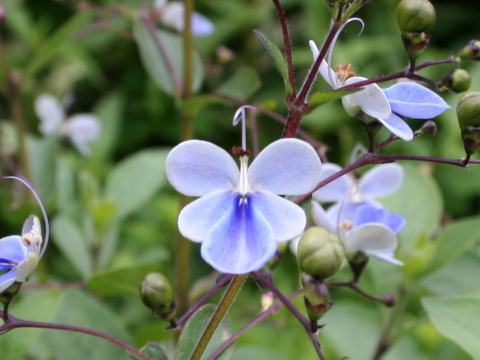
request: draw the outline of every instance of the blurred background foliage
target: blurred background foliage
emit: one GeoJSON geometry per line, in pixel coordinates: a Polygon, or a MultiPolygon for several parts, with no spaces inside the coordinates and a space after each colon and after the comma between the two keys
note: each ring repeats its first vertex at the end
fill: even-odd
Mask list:
{"type": "MultiPolygon", "coordinates": [[[[52,226],[52,242],[35,275],[12,305],[12,313],[20,318],[73,324],[102,330],[141,347],[148,341],[161,342],[170,354],[176,337],[140,303],[136,290],[145,273],[159,270],[172,279],[174,266],[172,253],[177,236],[176,217],[181,206],[178,196],[166,182],[164,162],[168,150],[180,141],[179,108],[183,104],[149,75],[139,50],[145,45],[134,30],[140,0],[98,0],[92,8],[75,1],[4,0],[5,19],[1,25],[2,59],[0,110],[0,170],[3,176],[18,170],[19,143],[9,107],[14,94],[9,82],[14,80],[24,118],[29,176],[47,206],[52,226]],[[81,157],[68,141],[41,135],[33,104],[37,96],[48,92],[60,100],[70,95],[73,100],[67,114],[91,112],[99,117],[103,130],[89,157],[81,157]],[[102,10],[102,5],[128,9],[123,15],[102,10]]],[[[372,261],[360,285],[371,294],[397,293],[400,304],[394,331],[401,336],[384,359],[458,359],[479,358],[478,341],[473,343],[442,316],[454,308],[455,301],[467,301],[468,313],[455,314],[454,319],[477,318],[480,289],[480,252],[479,241],[480,167],[472,164],[468,169],[428,164],[404,164],[407,177],[400,192],[384,200],[389,209],[406,217],[409,226],[400,234],[398,256],[406,265],[402,268],[372,261]],[[468,294],[460,299],[439,297],[468,294]]],[[[215,33],[194,41],[203,72],[197,95],[224,94],[237,101],[201,100],[195,104],[195,137],[213,142],[227,149],[240,144],[240,130],[231,126],[231,119],[240,101],[257,104],[286,116],[283,82],[252,30],[259,29],[283,49],[281,31],[272,2],[264,0],[197,0],[195,9],[215,23],[215,33]]],[[[373,0],[356,14],[366,22],[365,30],[359,37],[360,24],[353,23],[341,34],[333,56],[333,63],[353,63],[353,71],[368,78],[403,69],[408,64],[395,18],[396,0],[373,0]]],[[[376,343],[391,310],[361,298],[347,289],[335,289],[332,294],[335,305],[321,322],[326,324],[319,337],[329,360],[348,355],[354,359],[371,359],[376,343]]],[[[0,336],[1,359],[125,359],[123,350],[101,340],[82,335],[22,328],[0,336]]],[[[314,350],[300,325],[284,308],[239,338],[231,359],[314,359],[314,350]]],[[[438,20],[432,31],[432,43],[419,60],[443,59],[459,51],[469,40],[479,37],[480,8],[475,0],[434,1],[438,20]]],[[[316,139],[328,145],[328,160],[346,166],[353,148],[366,140],[357,121],[346,114],[339,100],[316,109],[300,125],[316,139]]],[[[289,24],[298,87],[312,62],[308,39],[321,44],[328,30],[330,15],[323,0],[284,0],[283,4],[289,24]]],[[[383,151],[390,154],[410,154],[460,158],[465,155],[454,110],[449,110],[437,119],[438,133],[435,137],[425,135],[411,142],[396,142],[383,151]]],[[[18,233],[25,218],[36,209],[11,182],[0,188],[1,236],[18,233]]],[[[249,280],[229,315],[232,330],[237,330],[260,311],[259,288],[249,280]]],[[[199,256],[199,245],[192,245],[191,298],[196,299],[214,283],[215,275],[199,256]]],[[[287,294],[300,288],[294,256],[288,253],[273,275],[278,287],[287,294]]],[[[263,113],[258,113],[259,140],[262,147],[281,136],[282,125],[263,113]]],[[[480,67],[466,61],[464,67],[472,74],[472,89],[480,90],[480,67]]],[[[439,66],[422,73],[440,81],[451,67],[439,66]]],[[[443,94],[453,109],[460,94],[443,94]]],[[[348,280],[350,272],[344,268],[335,278],[348,280]]],[[[327,85],[319,78],[314,89],[328,89],[327,85]]],[[[303,300],[298,296],[294,302],[303,312],[303,300]]],[[[478,330],[469,329],[474,340],[480,338],[478,330]]],[[[409,123],[416,129],[421,123],[413,121],[409,123]]],[[[162,31],[174,32],[159,24],[162,31]]]]}

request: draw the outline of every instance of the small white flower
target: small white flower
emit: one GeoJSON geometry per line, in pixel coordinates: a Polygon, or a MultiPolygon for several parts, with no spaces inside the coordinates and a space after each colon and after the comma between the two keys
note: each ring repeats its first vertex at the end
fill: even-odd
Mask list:
{"type": "Polygon", "coordinates": [[[40,94],[35,101],[35,110],[41,121],[40,130],[44,135],[55,135],[67,137],[82,155],[86,156],[90,154],[90,144],[99,138],[101,131],[101,127],[100,122],[97,117],[91,114],[77,114],[67,118],[63,108],[56,98],[48,94],[40,94]]]}

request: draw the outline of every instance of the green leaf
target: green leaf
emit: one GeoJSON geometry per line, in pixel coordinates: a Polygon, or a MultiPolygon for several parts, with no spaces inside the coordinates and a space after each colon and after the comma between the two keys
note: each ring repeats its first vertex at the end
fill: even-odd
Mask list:
{"type": "Polygon", "coordinates": [[[245,100],[249,98],[253,93],[259,89],[261,85],[260,80],[256,72],[253,68],[247,66],[243,66],[238,69],[231,77],[216,90],[216,93],[226,96],[241,100],[245,100]]]}
{"type": "MultiPolygon", "coordinates": [[[[163,350],[159,344],[151,342],[151,343],[146,344],[141,350],[142,353],[146,355],[153,360],[168,360],[168,358],[163,350]]],[[[128,356],[132,359],[137,360],[142,360],[140,357],[135,354],[128,352],[128,356]]]]}
{"type": "Polygon", "coordinates": [[[469,353],[473,359],[480,359],[480,328],[477,321],[480,317],[480,297],[452,297],[450,298],[431,298],[423,299],[422,302],[431,320],[435,326],[443,335],[456,343],[469,353]]]}
{"type": "MultiPolygon", "coordinates": [[[[112,336],[128,343],[131,343],[131,339],[125,329],[124,325],[119,321],[120,317],[106,306],[79,290],[75,289],[64,290],[64,296],[54,321],[58,323],[67,324],[99,331],[112,336]]],[[[87,359],[92,360],[116,360],[125,358],[125,349],[119,346],[98,337],[80,333],[61,331],[50,331],[44,333],[41,340],[49,351],[50,355],[45,358],[54,359],[83,360],[87,359]]]]}
{"type": "Polygon", "coordinates": [[[66,217],[62,215],[58,215],[52,222],[52,238],[62,253],[71,263],[81,275],[85,279],[89,278],[91,274],[92,264],[92,260],[84,236],[76,224],[66,217]]]}
{"type": "MultiPolygon", "coordinates": [[[[10,314],[18,318],[28,320],[46,322],[51,322],[58,309],[62,295],[60,291],[50,291],[41,293],[31,296],[22,298],[20,301],[14,300],[10,309],[10,314]]],[[[0,335],[0,352],[2,360],[16,360],[25,358],[25,354],[29,348],[35,341],[45,330],[34,328],[23,328],[0,335]]]]}
{"type": "Polygon", "coordinates": [[[58,154],[58,139],[54,136],[48,136],[48,137],[36,139],[32,138],[28,138],[27,145],[27,149],[29,164],[28,162],[31,180],[37,191],[44,198],[51,193],[55,186],[56,162],[56,157],[58,154]]]}
{"type": "MultiPolygon", "coordinates": [[[[180,336],[174,360],[190,359],[192,354],[216,308],[214,305],[205,305],[198,310],[189,320],[186,324],[180,336]]],[[[226,318],[224,318],[216,330],[207,347],[201,359],[207,359],[231,334],[230,324],[226,318]]],[[[233,352],[233,347],[230,347],[221,354],[217,359],[229,359],[233,352]]]]}
{"type": "Polygon", "coordinates": [[[49,61],[56,56],[59,50],[63,46],[70,46],[72,37],[78,30],[83,29],[90,20],[91,16],[89,12],[85,11],[79,11],[57,30],[47,39],[42,41],[42,46],[38,49],[36,51],[26,68],[26,72],[29,78],[37,72],[49,61]]]}
{"type": "Polygon", "coordinates": [[[145,204],[160,188],[166,182],[165,169],[165,160],[168,151],[164,149],[156,149],[152,150],[145,150],[137,153],[120,162],[111,172],[108,176],[106,182],[106,192],[107,200],[115,203],[118,207],[117,217],[122,217],[126,216],[137,210],[145,204]]]}
{"type": "Polygon", "coordinates": [[[425,274],[431,273],[443,267],[456,259],[465,252],[474,246],[480,239],[480,217],[474,217],[476,218],[464,219],[448,224],[437,239],[437,251],[433,258],[427,267],[425,274]]]}
{"type": "Polygon", "coordinates": [[[283,79],[287,97],[293,94],[293,89],[289,80],[288,67],[285,57],[275,43],[268,38],[265,34],[258,30],[254,30],[255,34],[273,61],[275,66],[277,70],[280,74],[283,79]]]}
{"type": "Polygon", "coordinates": [[[324,91],[316,92],[310,95],[308,104],[310,109],[312,110],[319,106],[324,104],[330,101],[334,100],[361,90],[362,89],[351,89],[347,90],[328,90],[324,91]]]}
{"type": "Polygon", "coordinates": [[[110,270],[96,274],[88,281],[87,285],[91,291],[99,295],[133,295],[137,296],[140,283],[148,273],[157,271],[159,270],[158,265],[152,264],[143,264],[132,267],[110,270]]]}
{"type": "Polygon", "coordinates": [[[193,108],[200,109],[206,106],[213,105],[230,105],[231,103],[225,99],[218,96],[210,95],[202,95],[188,98],[180,102],[181,107],[186,109],[193,108]]]}
{"type": "MultiPolygon", "coordinates": [[[[172,95],[177,92],[172,76],[167,64],[170,63],[173,68],[178,81],[183,85],[183,41],[181,37],[173,34],[155,29],[153,35],[149,29],[141,19],[137,18],[134,24],[134,37],[138,45],[142,62],[147,71],[158,87],[167,93],[172,95]],[[161,41],[162,49],[166,51],[163,53],[158,45],[157,41],[161,41]],[[165,61],[164,55],[167,56],[170,62],[165,61]]],[[[193,88],[196,92],[200,87],[203,80],[203,71],[201,59],[195,51],[193,57],[193,88]]]]}

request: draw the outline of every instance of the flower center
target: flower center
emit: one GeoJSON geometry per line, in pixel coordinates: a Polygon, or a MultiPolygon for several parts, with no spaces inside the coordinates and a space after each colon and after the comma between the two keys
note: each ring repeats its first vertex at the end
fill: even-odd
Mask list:
{"type": "Polygon", "coordinates": [[[342,86],[346,80],[347,79],[356,75],[355,73],[350,71],[351,65],[352,64],[348,64],[344,65],[340,64],[336,66],[337,81],[339,86],[342,86]]]}

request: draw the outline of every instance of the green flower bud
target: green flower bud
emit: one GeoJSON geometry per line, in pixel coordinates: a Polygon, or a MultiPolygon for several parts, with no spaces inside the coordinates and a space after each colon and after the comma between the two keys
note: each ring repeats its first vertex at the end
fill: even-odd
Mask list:
{"type": "Polygon", "coordinates": [[[471,77],[469,73],[465,70],[460,68],[452,71],[444,78],[443,83],[447,88],[455,92],[463,92],[469,89],[471,82],[471,77]]]}
{"type": "Polygon", "coordinates": [[[302,285],[304,293],[304,299],[307,313],[311,322],[315,323],[330,309],[333,304],[330,300],[329,290],[327,284],[323,281],[309,275],[303,274],[301,278],[302,285]]]}
{"type": "Polygon", "coordinates": [[[148,307],[158,316],[164,319],[169,320],[173,318],[175,310],[175,304],[173,300],[173,292],[170,284],[166,278],[160,273],[150,273],[145,277],[140,286],[139,289],[140,296],[144,304],[148,307]]]}
{"type": "Polygon", "coordinates": [[[334,275],[339,269],[345,257],[344,250],[341,242],[337,235],[332,233],[321,227],[312,227],[304,232],[299,242],[297,255],[299,266],[302,272],[310,275],[318,279],[325,279],[334,275]]]}
{"type": "Polygon", "coordinates": [[[413,60],[417,59],[423,52],[427,47],[429,43],[430,39],[430,35],[429,35],[424,32],[418,33],[407,33],[402,35],[402,40],[405,48],[410,59],[413,60]]]}
{"type": "Polygon", "coordinates": [[[462,138],[467,156],[467,159],[476,151],[480,150],[480,91],[470,91],[461,96],[458,102],[456,112],[457,110],[457,116],[462,138]]]}
{"type": "Polygon", "coordinates": [[[474,60],[480,61],[480,40],[471,40],[461,51],[458,56],[463,59],[474,60]]]}
{"type": "Polygon", "coordinates": [[[14,282],[13,284],[3,291],[0,295],[0,301],[5,307],[9,307],[8,306],[14,297],[19,291],[21,287],[22,283],[20,282],[14,282]]]}
{"type": "Polygon", "coordinates": [[[435,7],[427,0],[401,0],[397,7],[396,12],[397,21],[401,30],[402,34],[409,33],[419,33],[428,31],[434,24],[436,19],[435,7]]]}

